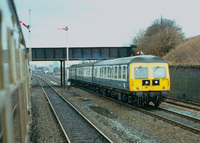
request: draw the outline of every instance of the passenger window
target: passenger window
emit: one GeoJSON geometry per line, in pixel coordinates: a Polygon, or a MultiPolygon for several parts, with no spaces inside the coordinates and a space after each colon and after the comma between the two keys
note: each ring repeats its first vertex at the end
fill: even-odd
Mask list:
{"type": "Polygon", "coordinates": [[[110,77],[111,74],[110,73],[111,68],[109,66],[108,68],[108,72],[107,73],[109,79],[110,77]]]}
{"type": "Polygon", "coordinates": [[[104,78],[108,77],[107,76],[106,73],[107,75],[107,69],[108,68],[104,67],[104,78]]]}
{"type": "Polygon", "coordinates": [[[99,77],[101,77],[101,67],[99,67],[99,77]]]}
{"type": "Polygon", "coordinates": [[[100,77],[100,67],[98,67],[98,69],[97,76],[100,77]]]}
{"type": "Polygon", "coordinates": [[[93,76],[97,77],[97,67],[94,67],[93,76]]]}
{"type": "Polygon", "coordinates": [[[115,78],[116,80],[118,76],[117,75],[117,65],[115,68],[115,78]]]}
{"type": "Polygon", "coordinates": [[[134,69],[135,75],[136,80],[137,79],[144,78],[148,78],[148,68],[140,67],[138,67],[134,69]]]}
{"type": "Polygon", "coordinates": [[[110,78],[112,78],[112,67],[110,67],[110,78]]]}
{"type": "Polygon", "coordinates": [[[101,77],[103,77],[103,67],[101,67],[101,77]]]}
{"type": "Polygon", "coordinates": [[[118,78],[121,79],[121,66],[119,66],[118,73],[118,78]]]}
{"type": "Polygon", "coordinates": [[[123,66],[123,77],[121,78],[126,79],[127,69],[126,71],[127,67],[125,66],[123,66]]]}
{"type": "Polygon", "coordinates": [[[115,78],[115,67],[113,65],[112,70],[112,78],[115,78]]]}
{"type": "Polygon", "coordinates": [[[166,72],[165,67],[154,67],[153,70],[153,74],[154,78],[166,78],[166,72]]]}
{"type": "Polygon", "coordinates": [[[92,72],[93,72],[91,67],[90,69],[89,67],[90,71],[90,78],[92,76],[92,72]]]}

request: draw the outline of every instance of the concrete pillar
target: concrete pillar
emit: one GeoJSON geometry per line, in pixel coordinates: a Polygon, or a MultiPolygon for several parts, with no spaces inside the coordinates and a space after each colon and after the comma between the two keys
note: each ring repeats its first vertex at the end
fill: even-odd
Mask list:
{"type": "Polygon", "coordinates": [[[63,74],[63,70],[62,72],[63,68],[62,65],[62,61],[60,61],[60,68],[61,74],[60,72],[61,78],[60,76],[61,82],[61,88],[63,85],[63,81],[62,83],[63,77],[62,78],[63,74]]]}
{"type": "Polygon", "coordinates": [[[66,84],[65,83],[65,61],[63,61],[63,86],[64,88],[66,84]]]}

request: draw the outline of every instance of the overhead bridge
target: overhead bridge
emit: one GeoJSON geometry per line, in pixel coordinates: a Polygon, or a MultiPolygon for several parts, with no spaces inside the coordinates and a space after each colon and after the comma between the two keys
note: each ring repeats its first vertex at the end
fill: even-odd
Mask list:
{"type": "MultiPolygon", "coordinates": [[[[134,48],[136,48],[136,46],[132,46],[128,47],[69,47],[69,60],[99,60],[115,58],[126,57],[130,56],[134,54],[133,49],[134,48]]],[[[50,47],[52,48],[44,47],[34,47],[32,48],[31,49],[32,57],[32,61],[56,61],[67,60],[67,48],[65,47],[50,47]]]]}
{"type": "Polygon", "coordinates": [[[61,68],[60,66],[61,72],[61,86],[65,86],[65,62],[67,59],[67,52],[69,53],[68,56],[68,60],[72,60],[70,61],[77,60],[100,60],[117,58],[124,57],[128,57],[135,54],[134,53],[133,48],[136,48],[136,46],[132,46],[128,47],[68,47],[68,51],[66,47],[41,47],[34,47],[30,49],[29,53],[31,53],[32,57],[31,61],[60,61],[61,68]]]}

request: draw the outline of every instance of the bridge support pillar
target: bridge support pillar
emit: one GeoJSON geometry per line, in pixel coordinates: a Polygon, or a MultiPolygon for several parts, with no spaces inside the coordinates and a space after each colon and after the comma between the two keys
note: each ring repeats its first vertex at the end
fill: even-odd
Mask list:
{"type": "Polygon", "coordinates": [[[60,72],[61,78],[60,76],[61,82],[61,87],[65,87],[65,61],[61,60],[60,63],[60,68],[61,74],[60,72]]]}

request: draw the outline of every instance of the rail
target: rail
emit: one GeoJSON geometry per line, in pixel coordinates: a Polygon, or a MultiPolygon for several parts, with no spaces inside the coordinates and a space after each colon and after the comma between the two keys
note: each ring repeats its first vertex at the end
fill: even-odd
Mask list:
{"type": "Polygon", "coordinates": [[[61,127],[68,142],[75,142],[79,141],[84,142],[92,141],[95,142],[113,142],[105,135],[94,125],[81,113],[70,103],[60,94],[51,86],[44,81],[43,79],[39,78],[40,83],[43,87],[43,91],[44,91],[55,115],[61,127]]]}

